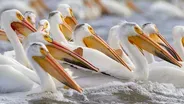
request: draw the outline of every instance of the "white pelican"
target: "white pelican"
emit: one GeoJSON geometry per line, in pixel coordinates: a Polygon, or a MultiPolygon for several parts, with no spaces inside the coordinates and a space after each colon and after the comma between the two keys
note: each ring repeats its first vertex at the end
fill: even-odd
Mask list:
{"type": "Polygon", "coordinates": [[[35,29],[36,26],[36,14],[34,12],[30,11],[26,11],[24,14],[25,19],[31,24],[32,24],[35,29]]]}
{"type": "MultiPolygon", "coordinates": [[[[25,19],[31,24],[34,26],[32,27],[36,27],[35,23],[36,25],[36,14],[34,12],[30,11],[26,11],[24,14],[25,19]]],[[[3,40],[8,41],[8,37],[7,37],[5,32],[1,29],[0,28],[1,37],[0,35],[0,40],[3,40]]],[[[22,39],[21,35],[18,35],[21,40],[22,40],[21,37],[22,39]]]]}
{"type": "MultiPolygon", "coordinates": [[[[98,69],[93,66],[88,62],[86,61],[78,55],[73,52],[70,51],[64,47],[61,46],[53,41],[50,41],[53,39],[51,39],[46,35],[40,39],[44,39],[43,43],[44,42],[47,42],[47,44],[46,44],[50,50],[53,56],[57,57],[58,60],[64,60],[78,64],[80,66],[91,69],[91,70],[98,71],[98,69]],[[61,51],[58,51],[59,50],[61,51]]],[[[15,18],[12,19],[12,23],[13,22],[17,21],[16,24],[19,24],[14,26],[13,24],[13,29],[15,29],[15,32],[16,31],[20,32],[20,30],[22,30],[24,31],[20,33],[26,36],[24,37],[28,36],[28,34],[29,32],[33,32],[37,31],[30,26],[32,25],[22,24],[21,23],[25,21],[21,21],[25,19],[23,17],[20,18],[23,18],[23,19],[19,20],[19,18],[16,18],[17,14],[17,13],[21,13],[16,10],[11,10],[4,12],[3,15],[9,15],[9,13],[13,15],[11,16],[15,18]],[[21,24],[21,27],[20,25],[21,24]],[[29,28],[29,31],[28,30],[29,28]]],[[[38,78],[34,76],[29,72],[28,71],[30,70],[22,69],[17,69],[21,71],[20,72],[26,76],[27,76],[28,73],[28,76],[28,77],[33,78],[31,77],[35,78],[35,80],[39,80],[38,78]],[[27,73],[25,73],[26,71],[27,73]]],[[[39,34],[40,38],[41,37],[44,36],[39,34]]],[[[19,67],[15,67],[18,68],[22,67],[21,66],[20,64],[19,67]]],[[[8,61],[6,60],[2,62],[8,61]]],[[[11,22],[10,24],[12,24],[11,22]]],[[[13,31],[14,31],[14,30],[11,30],[13,31]]],[[[9,64],[11,64],[10,62],[9,64]]],[[[38,82],[40,81],[36,81],[38,82]]],[[[34,38],[35,40],[35,37],[34,38]]]]}
{"type": "MultiPolygon", "coordinates": [[[[90,19],[94,19],[98,18],[102,15],[101,8],[96,4],[94,0],[79,0],[75,1],[71,0],[62,0],[58,6],[58,7],[63,4],[69,4],[71,7],[76,17],[80,18],[81,19],[85,19],[89,20],[90,19]]],[[[59,11],[59,8],[58,9],[59,11]]]]}
{"type": "MultiPolygon", "coordinates": [[[[9,41],[7,35],[6,37],[6,32],[5,34],[4,30],[0,30],[0,35],[1,33],[0,38],[2,47],[1,45],[1,49],[2,48],[1,50],[10,50],[12,49],[12,46],[9,41]]],[[[36,22],[36,14],[35,16],[34,12],[30,11],[26,11],[24,14],[26,20],[35,27],[36,25],[35,26],[36,22]]],[[[21,41],[22,41],[24,37],[22,35],[18,35],[20,40],[21,41]]],[[[6,54],[10,54],[8,53],[10,52],[6,53],[6,54]]],[[[11,51],[10,53],[12,53],[11,51]]]]}
{"type": "MultiPolygon", "coordinates": [[[[30,46],[29,45],[30,43],[35,42],[42,42],[47,48],[51,54],[54,58],[60,61],[64,61],[74,65],[77,65],[83,68],[86,68],[91,70],[94,71],[98,72],[99,69],[98,69],[92,65],[87,61],[77,54],[75,52],[71,51],[67,48],[61,44],[52,39],[49,35],[44,32],[37,32],[33,33],[28,36],[27,37],[25,42],[25,46],[24,47],[30,46]]],[[[27,50],[26,48],[25,50],[27,50]]]]}
{"type": "Polygon", "coordinates": [[[64,17],[64,21],[74,30],[75,26],[77,25],[77,21],[74,15],[72,8],[67,4],[60,4],[59,3],[58,8],[57,10],[61,12],[62,16],[64,17]]]}
{"type": "Polygon", "coordinates": [[[47,21],[49,20],[43,19],[39,21],[38,26],[38,31],[44,31],[44,32],[49,34],[50,30],[50,23],[47,21]]]}
{"type": "Polygon", "coordinates": [[[57,33],[58,29],[61,30],[62,30],[62,31],[64,35],[61,36],[57,35],[59,36],[52,34],[51,34],[53,38],[54,40],[55,38],[55,40],[60,42],[61,41],[66,41],[64,40],[68,41],[72,39],[72,28],[64,21],[64,17],[62,15],[59,11],[52,11],[49,15],[49,17],[53,17],[53,19],[49,19],[50,25],[51,27],[55,27],[55,24],[54,23],[60,23],[61,24],[58,24],[59,26],[59,28],[58,27],[56,28],[52,28],[52,31],[56,31],[57,33]],[[67,38],[63,40],[61,37],[65,38],[67,38]],[[61,23],[60,22],[61,20],[62,22],[61,23]]]}
{"type": "Polygon", "coordinates": [[[119,28],[119,25],[115,25],[117,26],[114,26],[110,29],[109,34],[107,41],[107,42],[111,48],[113,48],[116,52],[118,54],[124,59],[122,60],[126,60],[125,61],[129,66],[134,67],[133,63],[132,62],[128,56],[125,52],[122,46],[118,37],[118,33],[117,32],[119,28]]]}
{"type": "MultiPolygon", "coordinates": [[[[67,49],[66,49],[50,39],[48,35],[41,35],[39,36],[44,38],[41,38],[38,39],[44,39],[43,43],[44,42],[46,42],[48,47],[50,50],[53,56],[57,57],[59,61],[60,60],[64,60],[78,64],[80,65],[78,66],[84,66],[82,67],[88,68],[92,70],[98,71],[98,69],[93,66],[88,62],[82,58],[78,55],[72,52],[67,49]],[[61,52],[60,54],[58,53],[61,52]],[[51,45],[52,43],[52,47],[51,45]],[[59,50],[61,51],[58,51],[59,50]],[[63,55],[64,54],[66,55],[63,55]],[[72,57],[69,57],[70,56],[72,57]],[[70,58],[67,58],[68,57],[70,58]]],[[[37,31],[29,24],[25,21],[23,16],[22,16],[18,10],[8,10],[3,13],[2,17],[4,17],[11,14],[12,16],[11,22],[8,23],[12,26],[11,27],[8,26],[6,28],[6,24],[5,27],[4,25],[5,29],[11,29],[11,30],[14,36],[12,36],[10,35],[13,42],[18,41],[19,43],[20,47],[14,47],[18,50],[21,50],[22,54],[26,54],[24,52],[24,49],[19,48],[22,47],[23,47],[19,40],[16,40],[17,38],[16,34],[13,32],[15,31],[10,28],[12,27],[14,27],[12,28],[18,31],[18,29],[20,33],[26,37],[28,36],[28,33],[35,32],[37,31]],[[23,31],[20,31],[21,30],[23,31]]],[[[5,19],[4,21],[5,23],[9,21],[5,19]]],[[[7,34],[9,37],[9,32],[11,31],[8,31],[7,34]]],[[[35,37],[31,39],[34,39],[35,41],[35,37]]],[[[25,44],[25,48],[28,44],[28,42],[26,46],[25,44]]],[[[20,54],[20,53],[18,54],[19,56],[20,54]]],[[[15,54],[17,55],[17,53],[15,54]]],[[[26,43],[26,40],[25,41],[26,43]]]]}
{"type": "Polygon", "coordinates": [[[137,24],[133,23],[126,23],[122,25],[121,25],[119,29],[119,37],[124,48],[127,48],[127,51],[132,59],[136,68],[135,68],[134,72],[135,74],[134,76],[139,78],[135,78],[137,79],[144,79],[144,80],[148,78],[148,80],[155,82],[166,83],[171,83],[178,87],[182,87],[184,86],[184,82],[182,81],[184,77],[184,71],[169,67],[165,66],[162,67],[156,66],[150,70],[149,69],[148,63],[144,56],[143,55],[139,50],[137,47],[138,47],[147,51],[161,58],[171,62],[171,61],[175,63],[175,65],[181,66],[182,65],[178,63],[176,59],[172,57],[172,56],[156,43],[150,39],[150,38],[145,35],[144,34],[142,30],[137,24]]]}
{"type": "Polygon", "coordinates": [[[22,65],[15,60],[11,58],[1,55],[0,56],[0,87],[0,93],[17,92],[24,91],[28,91],[32,88],[35,83],[40,84],[40,81],[36,73],[30,69],[22,65]]]}
{"type": "Polygon", "coordinates": [[[2,55],[1,56],[2,62],[1,60],[0,64],[11,65],[15,66],[14,68],[18,70],[23,74],[27,76],[31,79],[38,83],[39,83],[39,81],[34,72],[33,72],[29,69],[22,65],[29,65],[26,63],[28,63],[27,60],[23,60],[26,56],[24,50],[15,32],[16,31],[17,31],[22,34],[27,35],[33,31],[35,31],[35,29],[29,24],[25,20],[21,13],[17,10],[13,9],[14,10],[8,10],[4,12],[3,13],[1,19],[2,19],[4,24],[3,25],[5,31],[8,38],[13,44],[13,45],[15,48],[16,55],[19,60],[20,57],[20,60],[19,61],[23,63],[21,64],[19,63],[14,60],[14,59],[6,57],[2,55]],[[24,54],[25,56],[23,56],[24,54]],[[23,61],[27,61],[25,62],[23,61]]]}
{"type": "Polygon", "coordinates": [[[36,72],[38,75],[41,81],[41,85],[42,91],[53,91],[53,92],[57,91],[56,88],[55,84],[51,76],[52,76],[58,80],[59,81],[71,88],[77,90],[78,92],[82,92],[82,88],[65,72],[63,68],[52,56],[47,49],[44,44],[37,42],[31,44],[30,45],[27,49],[27,56],[30,62],[32,67],[36,70],[36,72]]]}
{"type": "Polygon", "coordinates": [[[33,31],[35,31],[35,29],[27,22],[23,16],[18,10],[14,9],[10,10],[8,10],[2,13],[1,17],[2,23],[3,28],[15,51],[16,56],[16,60],[22,64],[26,66],[29,66],[29,64],[27,60],[26,55],[25,55],[23,47],[19,40],[15,31],[19,31],[17,32],[21,34],[27,35],[33,31]]]}
{"type": "Polygon", "coordinates": [[[7,93],[18,92],[29,91],[33,86],[34,82],[32,81],[26,76],[21,73],[15,69],[10,65],[0,65],[0,93],[7,93]]]}
{"type": "MultiPolygon", "coordinates": [[[[135,76],[133,72],[128,71],[127,68],[124,67],[115,61],[108,57],[102,53],[96,50],[80,46],[72,45],[67,42],[63,35],[61,30],[59,28],[58,24],[62,23],[60,16],[57,17],[59,18],[53,18],[55,17],[53,16],[59,14],[55,12],[55,14],[51,14],[53,15],[49,17],[50,23],[51,24],[52,24],[51,28],[51,32],[53,35],[57,35],[61,37],[62,39],[60,40],[64,40],[66,41],[62,41],[61,44],[67,47],[72,50],[74,50],[80,47],[81,49],[82,47],[82,57],[84,58],[98,68],[100,72],[103,72],[120,79],[141,79],[143,78],[137,78],[137,76],[135,76]],[[55,20],[50,20],[50,19],[54,19],[55,20]],[[56,22],[61,21],[58,23],[56,22]],[[53,30],[56,29],[56,31],[53,30]],[[104,61],[101,61],[102,59],[104,61]],[[100,61],[98,61],[99,59],[100,61]],[[55,29],[52,29],[53,28],[55,29]],[[112,69],[114,70],[111,70],[112,69]]],[[[162,49],[159,49],[162,47],[159,47],[158,51],[156,51],[156,54],[161,57],[162,55],[162,58],[168,59],[168,61],[171,60],[171,61],[179,66],[181,66],[175,59],[162,49]],[[163,51],[165,52],[164,54],[162,53],[163,51]],[[165,55],[169,55],[170,56],[165,56],[165,55]]],[[[148,50],[149,50],[154,47],[152,45],[150,49],[149,47],[148,50]]],[[[140,77],[141,77],[142,73],[140,73],[140,77]]],[[[157,44],[156,47],[157,48],[158,48],[157,44]]],[[[144,43],[147,44],[149,43],[144,43]]],[[[153,42],[152,40],[151,42],[153,42]]]]}
{"type": "MultiPolygon", "coordinates": [[[[83,67],[96,71],[98,71],[98,69],[82,58],[78,55],[73,52],[72,52],[64,47],[61,46],[55,42],[50,39],[49,36],[45,35],[46,36],[40,35],[39,36],[44,38],[40,38],[36,39],[38,38],[35,39],[35,36],[34,38],[31,38],[35,40],[38,39],[37,40],[39,39],[43,39],[42,43],[43,42],[46,42],[49,50],[51,51],[52,55],[58,59],[58,60],[62,60],[67,61],[70,63],[72,63],[73,61],[73,63],[78,65],[82,67],[83,67]]],[[[18,24],[22,23],[23,22],[21,21],[25,19],[22,17],[20,17],[24,19],[21,20],[17,20],[20,18],[16,18],[16,17],[19,12],[16,10],[11,10],[4,12],[3,16],[5,15],[9,15],[10,12],[14,18],[14,20],[12,20],[12,22],[17,21],[19,21],[15,23],[18,24]]],[[[30,29],[29,31],[25,29],[25,27],[18,27],[14,26],[14,29],[18,30],[17,29],[25,31],[23,32],[22,31],[22,33],[25,37],[29,35],[28,34],[24,32],[36,32],[36,30],[32,27],[31,26],[31,25],[25,26],[30,29]]],[[[15,47],[18,49],[21,47],[15,47]]],[[[24,53],[24,50],[22,50],[22,53],[24,53]]],[[[28,42],[26,46],[25,44],[25,48],[28,44],[28,42]]],[[[14,37],[16,37],[17,38],[16,34],[14,37]]],[[[21,43],[20,46],[22,47],[21,43]]],[[[11,22],[10,24],[12,24],[11,22]]],[[[26,43],[26,40],[25,41],[26,43]]]]}
{"type": "MultiPolygon", "coordinates": [[[[31,24],[34,26],[32,27],[36,27],[36,14],[34,12],[30,11],[26,11],[24,14],[25,19],[31,24]]],[[[7,34],[1,29],[0,30],[1,36],[1,40],[6,40],[9,38],[5,35],[7,34]]],[[[20,36],[20,35],[19,34],[19,36],[20,36]]]]}
{"type": "MultiPolygon", "coordinates": [[[[24,14],[24,16],[28,23],[29,22],[35,29],[36,27],[36,14],[34,12],[30,11],[26,11],[24,14]]],[[[17,30],[16,33],[18,36],[20,41],[22,42],[24,40],[24,36],[19,33],[18,32],[17,30]]]]}
{"type": "MultiPolygon", "coordinates": [[[[182,60],[178,53],[176,52],[164,38],[165,37],[162,37],[157,28],[155,24],[149,23],[145,23],[147,24],[144,24],[142,28],[146,35],[148,35],[151,39],[157,43],[171,55],[177,60],[181,62],[182,62],[182,60]]],[[[156,61],[153,56],[153,55],[145,51],[143,51],[143,53],[147,60],[150,66],[150,67],[155,66],[164,66],[178,68],[180,67],[176,67],[176,66],[165,61],[156,61]]]]}
{"type": "Polygon", "coordinates": [[[75,29],[73,34],[73,38],[75,45],[83,46],[86,47],[98,50],[99,51],[100,51],[113,59],[120,63],[124,65],[123,61],[122,61],[123,59],[108,45],[103,39],[98,36],[97,35],[94,30],[89,24],[86,23],[84,24],[77,25],[75,29]]]}
{"type": "Polygon", "coordinates": [[[176,26],[173,28],[172,35],[173,33],[173,37],[174,43],[173,41],[174,45],[174,49],[178,52],[179,56],[183,59],[181,60],[184,60],[184,49],[183,51],[184,47],[183,49],[184,43],[184,37],[183,39],[184,35],[184,26],[176,26]]]}
{"type": "MultiPolygon", "coordinates": [[[[76,50],[78,51],[77,53],[79,54],[85,59],[93,65],[98,68],[100,72],[104,72],[104,73],[108,74],[117,78],[124,79],[129,79],[131,75],[127,74],[124,74],[128,71],[129,72],[126,67],[127,65],[125,64],[125,66],[115,61],[101,52],[100,51],[85,47],[74,45],[76,44],[70,44],[65,38],[60,27],[63,23],[60,12],[53,11],[55,12],[51,12],[49,16],[50,26],[51,24],[51,29],[50,31],[53,36],[52,36],[55,41],[59,42],[63,45],[71,50],[76,51],[76,50]],[[102,60],[104,61],[101,61],[102,60]],[[111,70],[112,69],[114,70],[111,70]]],[[[122,62],[126,63],[124,61],[122,62]]]]}
{"type": "MultiPolygon", "coordinates": [[[[104,53],[108,56],[112,58],[118,62],[125,66],[129,69],[131,70],[125,63],[120,56],[118,56],[114,50],[108,46],[108,44],[95,34],[95,33],[92,27],[86,24],[83,30],[83,25],[84,24],[76,26],[76,27],[74,31],[73,38],[74,36],[74,41],[75,45],[84,46],[84,47],[86,46],[90,48],[96,49],[103,52],[104,53]],[[94,45],[91,44],[95,43],[94,44],[94,45]],[[78,37],[77,35],[78,33],[78,37]]],[[[61,13],[57,11],[54,11],[50,13],[50,18],[49,18],[51,26],[51,31],[52,35],[54,35],[53,37],[56,41],[61,42],[68,43],[65,38],[64,36],[64,34],[66,36],[68,35],[64,32],[64,33],[61,33],[66,30],[67,29],[67,31],[72,31],[67,28],[61,28],[66,24],[62,24],[64,23],[62,18],[61,17],[61,13]],[[59,27],[58,25],[59,23],[59,27]]]]}
{"type": "Polygon", "coordinates": [[[120,2],[113,0],[94,0],[96,4],[100,7],[103,13],[109,14],[113,14],[121,16],[125,16],[126,17],[131,16],[133,11],[135,11],[141,13],[142,11],[135,6],[132,1],[133,0],[126,0],[122,2],[120,2]]]}
{"type": "Polygon", "coordinates": [[[161,17],[159,16],[163,17],[162,16],[167,18],[171,17],[184,18],[184,12],[181,10],[183,9],[181,9],[175,5],[172,4],[174,3],[170,3],[166,1],[161,0],[163,1],[158,1],[152,4],[148,11],[147,15],[151,17],[152,18],[153,16],[154,18],[156,14],[158,18],[158,16],[161,17]]]}
{"type": "Polygon", "coordinates": [[[72,8],[77,17],[78,17],[82,19],[95,19],[99,17],[103,14],[113,14],[121,16],[123,16],[127,17],[132,15],[133,13],[131,12],[135,11],[140,13],[142,11],[136,7],[131,0],[127,0],[122,2],[118,2],[114,0],[80,0],[76,1],[68,0],[64,0],[60,2],[62,3],[60,4],[69,4],[72,8]]]}
{"type": "MultiPolygon", "coordinates": [[[[43,32],[37,32],[30,34],[27,38],[26,44],[28,44],[25,46],[29,46],[30,43],[36,42],[40,42],[44,44],[48,49],[50,53],[53,57],[61,62],[62,66],[64,67],[66,72],[73,78],[76,78],[74,79],[81,87],[85,87],[99,86],[99,84],[102,84],[114,81],[119,81],[118,79],[110,76],[105,75],[101,73],[94,73],[94,71],[98,71],[100,69],[94,68],[93,69],[92,65],[84,60],[84,59],[68,49],[69,48],[64,47],[63,45],[56,42],[47,34],[43,32]],[[86,70],[86,68],[91,69],[91,71],[90,70],[86,70]],[[96,83],[90,83],[94,81],[96,83]],[[67,61],[67,65],[66,63],[67,61]],[[71,65],[73,66],[70,66],[71,65]],[[90,67],[91,65],[91,68],[90,67]]],[[[61,87],[59,83],[58,85],[58,82],[55,82],[57,86],[61,87]]],[[[77,52],[76,50],[75,52],[77,52]]],[[[115,68],[114,70],[116,70],[115,68]]]]}
{"type": "MultiPolygon", "coordinates": [[[[156,42],[166,50],[175,58],[179,61],[182,61],[180,57],[176,52],[164,38],[159,32],[159,31],[155,24],[149,23],[145,23],[147,24],[144,24],[142,28],[145,34],[149,36],[152,40],[156,42]]],[[[148,54],[145,52],[143,53],[148,56],[146,57],[149,63],[151,63],[155,61],[152,55],[151,57],[151,54],[148,54]]]]}

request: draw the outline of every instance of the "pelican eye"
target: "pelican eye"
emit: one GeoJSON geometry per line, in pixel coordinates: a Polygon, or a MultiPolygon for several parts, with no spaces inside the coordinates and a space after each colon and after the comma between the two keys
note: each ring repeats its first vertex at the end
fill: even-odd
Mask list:
{"type": "Polygon", "coordinates": [[[140,35],[144,34],[143,33],[142,29],[140,27],[136,26],[135,25],[134,30],[140,35]]]}
{"type": "Polygon", "coordinates": [[[48,27],[48,23],[46,22],[44,25],[44,29],[46,29],[48,27]]]}
{"type": "Polygon", "coordinates": [[[69,8],[70,14],[72,17],[74,16],[73,11],[71,8],[69,8]]]}
{"type": "Polygon", "coordinates": [[[45,36],[44,34],[44,39],[49,42],[52,42],[53,40],[50,36],[46,34],[45,36]]]}
{"type": "Polygon", "coordinates": [[[16,15],[18,19],[22,21],[24,18],[18,11],[16,14],[16,15]]]}
{"type": "Polygon", "coordinates": [[[29,15],[27,18],[27,21],[31,23],[31,17],[29,15]]]}
{"type": "Polygon", "coordinates": [[[88,29],[94,36],[95,34],[95,32],[93,28],[89,26],[88,25],[88,29]]]}
{"type": "Polygon", "coordinates": [[[61,13],[60,17],[63,22],[64,20],[64,18],[61,13]]]}
{"type": "Polygon", "coordinates": [[[40,47],[40,51],[43,55],[45,52],[44,48],[40,47]]]}

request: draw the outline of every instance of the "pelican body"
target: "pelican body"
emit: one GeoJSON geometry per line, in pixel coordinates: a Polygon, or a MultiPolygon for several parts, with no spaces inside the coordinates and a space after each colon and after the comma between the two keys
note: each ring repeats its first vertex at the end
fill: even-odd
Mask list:
{"type": "Polygon", "coordinates": [[[183,87],[184,83],[180,80],[182,80],[184,76],[184,72],[175,68],[163,66],[157,66],[150,68],[146,59],[143,55],[139,50],[139,48],[149,52],[153,54],[174,64],[181,67],[182,65],[171,55],[155,42],[147,36],[146,36],[142,30],[137,24],[133,23],[125,23],[121,25],[119,31],[119,37],[124,48],[127,48],[127,52],[129,53],[130,59],[131,57],[135,66],[134,72],[137,79],[148,80],[155,82],[166,83],[171,83],[178,87],[183,87]]]}
{"type": "MultiPolygon", "coordinates": [[[[53,39],[54,40],[60,43],[64,46],[70,49],[71,50],[76,52],[76,50],[78,54],[89,62],[93,65],[99,69],[99,71],[121,79],[129,79],[131,75],[127,74],[123,74],[130,70],[128,69],[126,64],[123,65],[109,57],[103,53],[97,50],[90,48],[85,47],[81,45],[75,44],[71,44],[67,41],[63,32],[62,32],[63,30],[59,27],[62,25],[64,25],[62,19],[60,17],[61,14],[59,12],[55,11],[51,13],[49,19],[51,27],[51,31],[50,31],[53,36],[52,35],[53,39]],[[98,61],[100,60],[105,60],[103,61],[98,61]],[[110,64],[107,64],[108,63],[110,64]],[[112,69],[114,70],[111,70],[112,69]]],[[[98,44],[102,44],[102,47],[106,50],[111,54],[108,49],[106,44],[105,46],[98,37],[97,39],[101,42],[98,44]]],[[[112,55],[115,54],[113,50],[112,54],[113,53],[112,55]]],[[[124,63],[126,63],[123,60],[121,61],[124,63]]],[[[75,40],[74,38],[74,42],[76,42],[75,40]]],[[[84,33],[83,35],[85,35],[84,33]]],[[[120,57],[119,55],[118,57],[120,57]]],[[[112,49],[111,50],[112,52],[112,49]]]]}

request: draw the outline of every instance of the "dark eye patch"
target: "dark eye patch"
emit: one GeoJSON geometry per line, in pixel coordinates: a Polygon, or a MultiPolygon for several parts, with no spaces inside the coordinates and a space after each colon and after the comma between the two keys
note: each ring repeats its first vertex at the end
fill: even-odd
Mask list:
{"type": "Polygon", "coordinates": [[[146,26],[152,23],[146,23],[142,25],[142,28],[146,28],[144,27],[146,26]]]}
{"type": "Polygon", "coordinates": [[[80,24],[76,26],[74,31],[78,30],[80,28],[86,24],[80,24]]]}
{"type": "Polygon", "coordinates": [[[56,14],[60,12],[57,11],[53,11],[49,13],[49,18],[48,16],[49,19],[56,14]]]}

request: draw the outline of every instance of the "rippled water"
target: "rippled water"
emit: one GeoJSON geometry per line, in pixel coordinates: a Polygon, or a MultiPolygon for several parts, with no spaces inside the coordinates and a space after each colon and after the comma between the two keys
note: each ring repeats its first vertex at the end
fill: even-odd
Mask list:
{"type": "MultiPolygon", "coordinates": [[[[175,103],[179,103],[183,104],[184,102],[184,89],[182,88],[175,88],[175,86],[171,84],[164,84],[148,82],[111,82],[113,83],[108,83],[104,85],[100,85],[96,87],[93,87],[84,89],[84,90],[83,94],[79,94],[79,93],[72,90],[66,90],[59,88],[57,93],[46,92],[44,93],[22,93],[4,94],[0,94],[0,103],[7,103],[11,104],[13,103],[17,103],[44,104],[79,104],[77,103],[84,104],[113,104],[134,103],[138,104],[151,103],[168,103],[172,104],[175,103]]],[[[181,19],[172,18],[168,19],[164,18],[160,18],[157,14],[154,18],[149,18],[144,15],[146,14],[135,14],[128,18],[119,17],[115,16],[104,16],[96,20],[85,21],[81,20],[80,19],[80,23],[82,23],[86,22],[93,26],[98,35],[100,35],[103,39],[107,39],[108,32],[110,28],[118,23],[122,20],[125,20],[135,22],[141,25],[147,22],[151,22],[155,23],[162,34],[171,44],[172,42],[172,37],[171,33],[172,29],[175,25],[184,25],[184,21],[181,19]]],[[[140,7],[146,12],[151,4],[151,2],[145,1],[140,1],[136,3],[140,7]]]]}
{"type": "Polygon", "coordinates": [[[97,87],[88,88],[84,89],[84,90],[83,94],[79,94],[79,93],[72,90],[65,90],[58,88],[58,92],[56,93],[47,92],[43,93],[27,94],[24,93],[6,94],[0,96],[1,103],[4,102],[12,104],[13,103],[18,103],[43,104],[52,104],[50,103],[57,104],[108,104],[115,104],[130,103],[143,104],[150,103],[148,104],[163,103],[184,103],[184,89],[179,89],[175,88],[172,84],[163,84],[148,82],[136,82],[138,83],[132,82],[128,82],[124,83],[120,82],[113,82],[108,84],[102,85],[100,85],[97,87]]]}

